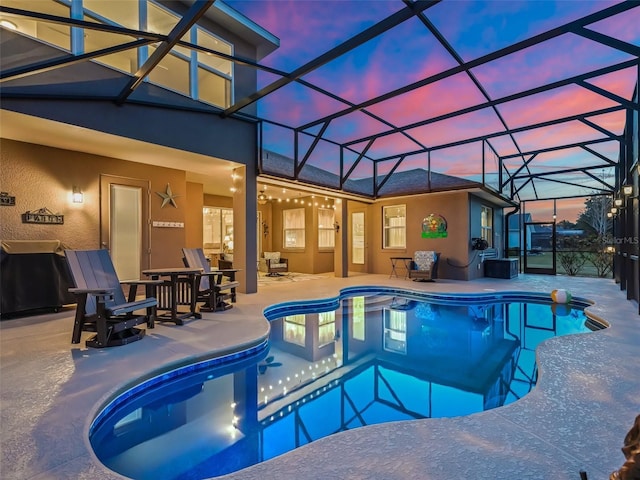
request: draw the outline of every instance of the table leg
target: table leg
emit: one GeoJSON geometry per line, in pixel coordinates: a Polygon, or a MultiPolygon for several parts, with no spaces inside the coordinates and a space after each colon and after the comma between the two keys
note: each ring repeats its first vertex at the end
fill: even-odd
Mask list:
{"type": "Polygon", "coordinates": [[[178,318],[177,311],[177,275],[171,275],[170,296],[171,296],[170,300],[171,312],[171,321],[178,325],[183,325],[182,319],[178,318]]]}
{"type": "Polygon", "coordinates": [[[391,278],[395,276],[397,279],[396,265],[396,261],[395,259],[391,259],[392,269],[389,278],[391,278]]]}
{"type": "Polygon", "coordinates": [[[201,277],[198,275],[189,275],[190,287],[191,288],[190,295],[190,312],[193,317],[199,319],[203,317],[197,310],[197,298],[200,281],[201,277]]]}

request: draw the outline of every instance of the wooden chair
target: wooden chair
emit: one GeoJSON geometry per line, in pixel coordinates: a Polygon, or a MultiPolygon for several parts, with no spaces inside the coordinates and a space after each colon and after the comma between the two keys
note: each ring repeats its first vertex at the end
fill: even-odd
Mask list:
{"type": "Polygon", "coordinates": [[[280,252],[262,252],[265,260],[267,272],[267,276],[280,276],[284,273],[288,273],[288,259],[280,256],[280,252]]]}
{"type": "Polygon", "coordinates": [[[72,339],[72,343],[79,343],[82,331],[92,331],[97,333],[86,341],[86,346],[99,348],[124,345],[141,339],[145,333],[144,329],[134,328],[145,322],[148,328],[154,328],[157,303],[154,293],[155,286],[161,282],[150,280],[123,282],[119,281],[111,259],[107,250],[66,250],[65,254],[75,287],[68,290],[76,295],[77,303],[72,339]],[[137,285],[145,285],[146,298],[136,301],[137,285]],[[128,298],[126,300],[122,285],[130,285],[128,298]]]}
{"type": "Polygon", "coordinates": [[[201,301],[205,303],[200,307],[200,311],[223,311],[233,307],[228,301],[232,303],[236,303],[236,289],[239,285],[239,282],[235,280],[235,273],[239,270],[235,269],[212,270],[201,248],[191,249],[183,248],[183,259],[185,266],[193,268],[201,268],[203,271],[196,280],[196,283],[199,287],[197,294],[196,301],[201,301]]]}
{"type": "Polygon", "coordinates": [[[410,268],[408,272],[409,277],[415,281],[433,281],[437,276],[438,261],[440,256],[439,252],[431,251],[416,251],[410,264],[410,268]]]}

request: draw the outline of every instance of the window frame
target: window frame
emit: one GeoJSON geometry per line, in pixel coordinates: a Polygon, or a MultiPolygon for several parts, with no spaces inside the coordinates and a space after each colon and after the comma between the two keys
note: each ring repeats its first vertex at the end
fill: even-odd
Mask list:
{"type": "Polygon", "coordinates": [[[383,250],[389,250],[393,249],[395,250],[406,249],[407,231],[406,232],[407,209],[406,204],[398,204],[394,205],[383,206],[382,215],[382,246],[383,250]],[[402,225],[388,225],[387,220],[389,218],[399,218],[397,217],[387,217],[386,211],[392,209],[401,209],[403,212],[403,217],[404,221],[402,225]],[[387,232],[392,230],[390,229],[398,229],[402,231],[403,240],[402,245],[387,245],[388,237],[387,232]]]}
{"type": "Polygon", "coordinates": [[[480,220],[480,238],[486,240],[488,244],[488,248],[493,248],[493,208],[485,205],[481,205],[480,220]]]}
{"type": "MultiPolygon", "coordinates": [[[[225,73],[199,60],[198,55],[199,51],[184,52],[173,48],[167,55],[187,63],[187,82],[188,86],[186,90],[176,89],[165,84],[151,81],[149,76],[143,80],[167,90],[207,104],[222,108],[227,108],[233,104],[235,96],[235,67],[234,62],[230,61],[230,74],[225,73]],[[221,95],[203,95],[200,90],[199,77],[200,70],[206,74],[212,75],[221,79],[224,86],[224,90],[221,95]],[[220,105],[204,98],[210,99],[215,97],[224,98],[224,105],[220,105]]],[[[198,35],[199,31],[228,47],[229,53],[225,53],[222,48],[219,52],[233,57],[235,50],[235,44],[197,23],[191,27],[188,37],[192,44],[200,46],[198,42],[198,35]]],[[[138,29],[147,30],[141,26],[146,21],[150,5],[176,18],[178,23],[181,18],[179,14],[156,0],[146,0],[139,3],[139,10],[138,29]]],[[[80,9],[82,16],[86,16],[97,22],[115,26],[123,26],[115,21],[84,7],[80,9]]],[[[150,57],[150,46],[142,46],[137,48],[137,69],[150,57]]],[[[76,54],[85,53],[81,36],[77,41],[70,40],[71,50],[76,54]]],[[[123,70],[109,63],[102,62],[98,58],[93,61],[114,70],[129,74],[134,72],[123,70]]],[[[80,4],[80,0],[63,0],[63,4],[70,7],[75,4],[80,4]]],[[[70,18],[75,18],[72,13],[70,18]]]]}
{"type": "Polygon", "coordinates": [[[335,237],[334,233],[335,217],[335,210],[332,208],[318,208],[317,212],[318,226],[318,249],[321,251],[333,251],[335,248],[335,237]],[[320,221],[320,215],[321,211],[331,212],[331,220],[327,226],[321,226],[320,221]],[[321,245],[321,240],[323,236],[320,232],[326,232],[331,240],[331,245],[321,245]]]}
{"type": "Polygon", "coordinates": [[[298,208],[284,209],[282,212],[282,228],[283,250],[304,251],[306,244],[306,209],[303,207],[298,208]],[[303,228],[293,228],[287,226],[287,215],[293,212],[302,212],[303,228]],[[288,231],[302,232],[302,245],[288,246],[287,243],[287,233],[288,231]]]}

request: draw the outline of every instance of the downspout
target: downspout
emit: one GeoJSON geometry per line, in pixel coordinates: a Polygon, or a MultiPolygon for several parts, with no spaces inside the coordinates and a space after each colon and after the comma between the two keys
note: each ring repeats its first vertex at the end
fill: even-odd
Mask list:
{"type": "MultiPolygon", "coordinates": [[[[503,257],[508,259],[508,253],[509,231],[509,217],[514,214],[520,211],[520,203],[514,207],[514,210],[508,213],[504,217],[504,226],[503,224],[505,234],[503,238],[503,253],[504,251],[503,257]]],[[[519,236],[520,238],[521,231],[519,236]]]]}

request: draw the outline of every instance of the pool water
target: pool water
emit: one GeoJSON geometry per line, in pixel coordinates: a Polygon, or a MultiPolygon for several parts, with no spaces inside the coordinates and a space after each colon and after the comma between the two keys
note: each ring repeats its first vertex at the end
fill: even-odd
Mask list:
{"type": "Polygon", "coordinates": [[[330,434],[367,425],[392,421],[465,415],[505,405],[525,396],[536,385],[535,347],[553,336],[587,332],[594,328],[583,312],[584,305],[574,307],[552,304],[539,298],[490,301],[481,297],[428,299],[398,291],[375,293],[368,291],[361,295],[352,292],[336,301],[283,304],[266,312],[271,321],[270,341],[243,354],[174,371],[143,384],[115,400],[102,411],[91,427],[90,441],[98,458],[110,469],[135,479],[204,479],[230,473],[274,457],[330,434]]]}

